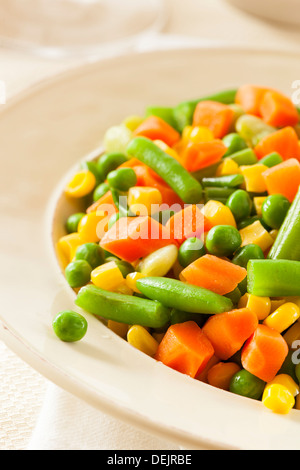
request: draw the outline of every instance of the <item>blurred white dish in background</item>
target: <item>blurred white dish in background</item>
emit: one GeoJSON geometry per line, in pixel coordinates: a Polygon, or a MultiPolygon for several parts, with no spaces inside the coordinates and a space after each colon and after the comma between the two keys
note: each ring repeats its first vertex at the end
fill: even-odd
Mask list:
{"type": "Polygon", "coordinates": [[[56,58],[68,56],[91,56],[109,48],[124,47],[133,44],[137,37],[147,33],[160,31],[166,19],[166,9],[165,0],[11,0],[0,0],[0,41],[3,45],[23,50],[49,58],[56,58]]]}
{"type": "Polygon", "coordinates": [[[300,25],[300,0],[224,0],[227,2],[249,13],[254,14],[265,19],[296,25],[300,25]]]}
{"type": "Polygon", "coordinates": [[[3,161],[0,174],[1,206],[0,257],[1,261],[0,280],[1,291],[0,336],[11,349],[38,371],[56,384],[100,410],[156,436],[174,442],[187,449],[259,449],[268,450],[289,449],[300,450],[300,410],[292,410],[288,416],[272,414],[261,402],[232,394],[193,379],[169,368],[140,352],[116,335],[94,316],[85,314],[89,324],[85,338],[77,343],[64,343],[57,338],[52,329],[52,319],[60,310],[77,309],[74,304],[75,295],[66,282],[54,257],[52,242],[64,232],[63,226],[70,209],[61,196],[66,181],[82,159],[99,148],[107,128],[119,123],[130,114],[141,115],[148,105],[174,106],[180,102],[251,82],[280,89],[290,96],[294,91],[292,85],[296,77],[300,77],[300,55],[286,52],[223,48],[219,46],[208,48],[190,48],[137,53],[117,57],[90,64],[62,75],[33,88],[0,108],[0,153],[3,161]]]}

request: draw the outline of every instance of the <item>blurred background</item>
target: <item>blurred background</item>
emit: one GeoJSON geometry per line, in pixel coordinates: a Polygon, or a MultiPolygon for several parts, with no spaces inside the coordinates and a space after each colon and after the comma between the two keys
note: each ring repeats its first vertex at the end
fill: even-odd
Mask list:
{"type": "MultiPolygon", "coordinates": [[[[4,112],[11,99],[31,86],[72,68],[118,54],[153,49],[179,47],[186,45],[197,45],[205,47],[225,45],[243,48],[293,51],[298,52],[300,35],[300,0],[104,0],[0,0],[0,112],[4,112]]],[[[12,352],[0,340],[0,450],[22,450],[37,446],[41,419],[45,419],[45,402],[53,404],[59,390],[12,352]]],[[[126,448],[122,435],[127,432],[127,445],[130,449],[130,438],[137,439],[135,434],[105,417],[103,423],[112,436],[106,445],[121,449],[126,448]]],[[[67,395],[68,402],[72,402],[75,411],[86,412],[87,419],[94,412],[74,398],[67,395]]],[[[159,445],[139,434],[139,448],[159,445]]],[[[49,425],[56,428],[59,418],[59,410],[55,410],[56,414],[49,417],[49,425]]]]}

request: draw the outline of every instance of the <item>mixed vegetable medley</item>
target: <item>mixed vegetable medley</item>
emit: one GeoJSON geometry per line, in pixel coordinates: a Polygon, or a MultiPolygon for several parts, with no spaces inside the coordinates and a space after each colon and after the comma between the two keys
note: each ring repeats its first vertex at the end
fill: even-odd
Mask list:
{"type": "MultiPolygon", "coordinates": [[[[83,162],[65,187],[65,197],[77,201],[81,211],[71,214],[66,221],[66,234],[57,241],[57,253],[68,283],[76,292],[76,305],[89,314],[97,316],[112,330],[139,350],[181,373],[227,391],[261,401],[271,411],[284,414],[294,408],[299,410],[300,356],[298,352],[300,333],[300,139],[299,111],[289,97],[274,89],[245,83],[236,90],[228,90],[196,100],[183,102],[174,107],[148,107],[144,116],[129,116],[122,123],[107,130],[104,139],[104,153],[94,160],[83,162]]],[[[62,311],[54,318],[52,326],[57,336],[64,341],[79,341],[85,336],[88,327],[86,317],[75,311],[62,311]]]]}

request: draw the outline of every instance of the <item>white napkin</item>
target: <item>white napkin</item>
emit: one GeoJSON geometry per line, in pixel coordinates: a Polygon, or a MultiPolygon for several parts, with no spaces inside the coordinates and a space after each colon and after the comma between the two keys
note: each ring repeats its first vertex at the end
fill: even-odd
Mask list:
{"type": "Polygon", "coordinates": [[[107,415],[95,409],[76,397],[49,382],[45,395],[43,404],[34,430],[26,450],[179,450],[178,445],[161,440],[107,415]]]}

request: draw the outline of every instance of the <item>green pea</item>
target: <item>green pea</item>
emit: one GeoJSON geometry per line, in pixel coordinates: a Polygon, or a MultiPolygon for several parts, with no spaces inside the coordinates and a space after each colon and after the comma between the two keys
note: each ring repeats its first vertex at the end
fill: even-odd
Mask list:
{"type": "Polygon", "coordinates": [[[99,174],[97,163],[94,161],[85,161],[80,164],[81,168],[84,169],[88,170],[93,173],[96,179],[96,184],[103,182],[103,179],[102,174],[99,174]]]}
{"type": "Polygon", "coordinates": [[[66,223],[66,229],[68,233],[72,233],[77,232],[78,226],[79,223],[83,216],[84,218],[85,214],[86,213],[78,212],[80,213],[75,213],[69,216],[66,223]]]}
{"type": "Polygon", "coordinates": [[[181,245],[178,252],[178,260],[180,265],[185,268],[186,267],[197,259],[206,254],[205,247],[203,241],[196,237],[191,237],[184,241],[181,245]]]}
{"type": "Polygon", "coordinates": [[[265,259],[265,257],[261,247],[255,244],[248,244],[243,247],[239,248],[232,259],[232,263],[240,266],[244,268],[246,268],[249,260],[252,259],[265,259]]]}
{"type": "Polygon", "coordinates": [[[113,256],[111,256],[106,258],[105,263],[113,261],[116,263],[122,274],[124,278],[130,273],[135,271],[133,267],[130,263],[113,256]]]}
{"type": "Polygon", "coordinates": [[[246,397],[258,400],[261,398],[265,386],[265,382],[255,376],[244,369],[236,373],[232,378],[230,384],[230,392],[246,397]]]}
{"type": "Polygon", "coordinates": [[[84,260],[75,260],[68,264],[65,270],[65,276],[68,283],[72,288],[79,287],[87,284],[90,280],[90,276],[92,269],[88,262],[84,260]]]}
{"type": "Polygon", "coordinates": [[[208,252],[216,256],[224,256],[228,257],[232,255],[241,245],[242,241],[241,236],[238,230],[234,227],[230,225],[218,225],[209,230],[206,239],[206,247],[208,252]]]}
{"type": "Polygon", "coordinates": [[[98,173],[102,175],[103,179],[104,180],[110,172],[114,170],[122,164],[126,162],[127,160],[126,156],[122,153],[112,152],[113,153],[108,153],[103,155],[98,159],[97,166],[98,173]]]}
{"type": "Polygon", "coordinates": [[[66,342],[75,342],[81,340],[85,335],[87,331],[88,325],[87,320],[80,314],[74,311],[62,311],[56,315],[52,323],[53,330],[59,339],[66,342]]]}
{"type": "Polygon", "coordinates": [[[88,263],[91,267],[93,269],[102,264],[103,264],[105,257],[104,259],[104,254],[102,248],[96,243],[86,243],[84,244],[79,246],[76,251],[75,258],[77,260],[84,260],[88,262],[88,263]]]}
{"type": "Polygon", "coordinates": [[[137,181],[137,177],[136,174],[132,168],[121,168],[111,172],[107,175],[107,179],[109,186],[119,191],[123,191],[124,192],[128,191],[131,187],[136,185],[137,181]]]}
{"type": "Polygon", "coordinates": [[[238,189],[230,195],[227,201],[226,206],[230,209],[234,216],[236,221],[238,222],[250,216],[252,207],[252,202],[250,197],[246,190],[238,189]]]}
{"type": "Polygon", "coordinates": [[[98,201],[101,197],[105,195],[109,190],[109,185],[106,183],[100,183],[95,189],[93,193],[93,198],[94,202],[98,201]]]}
{"type": "Polygon", "coordinates": [[[281,226],[285,218],[290,207],[290,203],[288,199],[284,196],[280,194],[275,194],[267,197],[262,206],[262,217],[265,223],[270,227],[274,229],[279,229],[281,226]]]}
{"type": "Polygon", "coordinates": [[[247,145],[244,139],[237,133],[232,133],[228,134],[222,139],[224,144],[227,148],[228,149],[223,157],[227,157],[232,154],[239,151],[243,150],[247,148],[247,145]]]}

